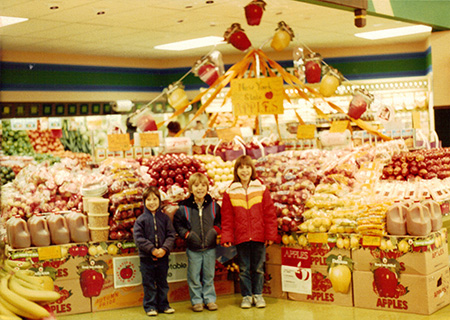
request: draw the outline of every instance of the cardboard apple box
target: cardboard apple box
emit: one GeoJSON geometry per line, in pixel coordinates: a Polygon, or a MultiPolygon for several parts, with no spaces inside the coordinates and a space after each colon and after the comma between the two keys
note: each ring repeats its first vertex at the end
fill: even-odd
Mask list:
{"type": "MultiPolygon", "coordinates": [[[[335,234],[319,233],[316,234],[312,233],[307,234],[303,234],[303,236],[307,237],[308,241],[306,246],[294,245],[289,248],[305,249],[310,250],[311,260],[311,265],[320,266],[327,266],[326,259],[331,255],[338,255],[351,257],[351,250],[346,248],[339,248],[337,245],[337,238],[335,234]]],[[[275,244],[266,248],[266,263],[273,264],[281,264],[282,258],[282,245],[275,244]]],[[[300,233],[298,236],[302,236],[300,233]]]]}
{"type": "MultiPolygon", "coordinates": [[[[186,301],[190,300],[189,289],[187,281],[179,281],[177,282],[170,282],[169,285],[168,301],[171,302],[186,301]]],[[[230,294],[234,294],[235,290],[233,281],[225,280],[221,280],[217,281],[214,281],[214,284],[217,297],[218,296],[230,294]]]]}
{"type": "Polygon", "coordinates": [[[281,247],[283,247],[279,244],[274,244],[266,248],[266,263],[274,265],[281,265],[281,247]]]}
{"type": "Polygon", "coordinates": [[[428,275],[448,265],[449,261],[448,259],[447,232],[443,231],[433,233],[426,237],[401,237],[393,236],[383,237],[383,241],[389,241],[395,248],[390,250],[388,249],[383,250],[378,246],[364,246],[364,236],[362,240],[363,246],[352,251],[352,257],[354,261],[354,267],[356,271],[370,271],[376,261],[384,258],[397,260],[400,265],[400,273],[407,274],[428,275]]]}
{"type": "Polygon", "coordinates": [[[54,280],[69,280],[78,278],[76,266],[86,257],[88,250],[86,244],[67,244],[65,245],[56,245],[45,247],[35,247],[23,249],[9,250],[8,254],[11,260],[29,261],[32,265],[30,269],[34,271],[37,276],[48,275],[54,280]]]}
{"type": "Polygon", "coordinates": [[[116,309],[132,307],[142,306],[143,302],[144,293],[142,284],[135,286],[118,288],[114,288],[114,281],[112,277],[106,277],[103,287],[99,296],[90,298],[92,299],[92,311],[99,311],[116,309]]]}
{"type": "MultiPolygon", "coordinates": [[[[353,306],[353,297],[352,282],[350,285],[347,293],[337,292],[334,290],[327,271],[327,267],[317,266],[311,266],[312,286],[312,294],[304,294],[289,292],[287,294],[288,299],[298,301],[319,303],[326,304],[338,305],[343,306],[353,306]]],[[[351,282],[355,281],[353,280],[353,278],[351,282]]]]}
{"type": "Polygon", "coordinates": [[[374,273],[369,271],[355,271],[353,284],[354,300],[355,307],[400,312],[421,314],[428,315],[442,308],[450,303],[449,283],[450,281],[448,266],[427,275],[400,274],[399,278],[395,281],[394,286],[389,286],[388,280],[378,280],[379,285],[375,284],[374,273]],[[377,289],[383,285],[387,287],[384,289],[377,289]]]}
{"type": "Polygon", "coordinates": [[[263,295],[270,297],[287,299],[287,293],[282,291],[281,274],[281,265],[277,264],[270,264],[266,263],[265,268],[264,280],[263,291],[263,295]]]}
{"type": "Polygon", "coordinates": [[[69,280],[55,280],[54,285],[55,290],[61,294],[61,298],[54,302],[48,305],[55,315],[60,316],[72,314],[86,313],[92,311],[91,306],[91,299],[83,296],[78,280],[74,279],[69,280]]]}

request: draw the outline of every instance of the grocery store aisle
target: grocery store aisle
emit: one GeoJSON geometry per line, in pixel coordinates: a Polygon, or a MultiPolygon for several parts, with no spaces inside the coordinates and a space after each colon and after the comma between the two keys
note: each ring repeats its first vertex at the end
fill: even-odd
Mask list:
{"type": "MultiPolygon", "coordinates": [[[[161,314],[156,317],[150,317],[157,319],[169,319],[173,320],[194,319],[204,320],[251,319],[269,319],[276,320],[289,319],[312,320],[414,320],[439,320],[450,319],[450,305],[429,316],[418,315],[407,313],[392,312],[363,309],[351,307],[344,307],[271,298],[265,298],[268,306],[264,309],[242,309],[238,307],[242,297],[238,294],[218,297],[217,303],[220,309],[213,312],[206,310],[200,313],[195,313],[191,310],[189,301],[173,303],[170,305],[177,311],[172,315],[161,314]]],[[[144,312],[141,307],[130,308],[67,316],[58,316],[58,320],[100,320],[123,319],[151,319],[144,312]]]]}

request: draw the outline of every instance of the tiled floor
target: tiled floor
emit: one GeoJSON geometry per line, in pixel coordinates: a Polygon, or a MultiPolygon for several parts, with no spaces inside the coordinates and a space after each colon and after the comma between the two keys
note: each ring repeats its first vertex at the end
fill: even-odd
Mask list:
{"type": "MultiPolygon", "coordinates": [[[[271,298],[266,298],[267,306],[265,309],[240,309],[239,304],[242,297],[238,294],[233,295],[219,296],[217,302],[219,310],[213,312],[206,310],[200,313],[195,313],[191,310],[191,306],[188,301],[173,303],[170,305],[176,310],[175,314],[169,315],[161,314],[157,316],[158,319],[185,320],[183,319],[214,320],[268,319],[275,320],[289,319],[308,320],[421,320],[425,319],[430,320],[446,320],[450,319],[450,305],[428,316],[405,313],[383,311],[318,304],[271,298]]],[[[140,306],[135,308],[130,308],[67,316],[58,316],[58,320],[84,320],[149,319],[140,306]]]]}

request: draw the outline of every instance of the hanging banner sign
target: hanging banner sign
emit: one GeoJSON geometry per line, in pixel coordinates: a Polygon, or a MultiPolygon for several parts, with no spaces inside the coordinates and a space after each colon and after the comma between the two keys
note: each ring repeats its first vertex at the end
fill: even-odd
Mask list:
{"type": "Polygon", "coordinates": [[[129,134],[125,133],[126,134],[109,134],[108,137],[108,150],[111,151],[125,151],[130,149],[131,145],[130,141],[129,134]]]}
{"type": "Polygon", "coordinates": [[[231,81],[231,97],[235,116],[246,115],[277,114],[283,114],[284,112],[283,104],[284,94],[283,81],[281,77],[270,77],[266,78],[235,79],[231,81]]]}

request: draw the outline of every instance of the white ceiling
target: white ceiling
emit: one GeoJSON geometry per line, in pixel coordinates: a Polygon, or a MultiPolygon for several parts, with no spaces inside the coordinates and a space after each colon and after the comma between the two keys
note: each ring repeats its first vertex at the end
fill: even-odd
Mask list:
{"type": "MultiPolygon", "coordinates": [[[[171,42],[212,35],[222,37],[227,28],[236,22],[241,24],[254,47],[261,47],[266,51],[271,51],[269,40],[273,35],[279,21],[284,21],[293,29],[295,36],[289,47],[305,44],[312,49],[340,47],[357,47],[361,46],[423,41],[428,35],[411,36],[373,41],[360,39],[354,36],[355,32],[369,31],[411,25],[407,23],[371,16],[367,16],[367,26],[361,29],[354,26],[354,17],[353,12],[334,9],[291,0],[266,0],[267,5],[260,26],[248,26],[245,19],[244,8],[251,0],[104,0],[2,0],[0,6],[1,15],[30,18],[27,22],[0,28],[2,50],[30,51],[60,53],[160,59],[202,56],[213,48],[202,48],[178,52],[154,50],[154,46],[171,42]],[[57,6],[60,8],[52,11],[50,6],[57,6]],[[106,13],[102,15],[97,15],[101,11],[106,13]]],[[[235,54],[240,52],[230,44],[221,44],[216,48],[224,54],[235,54]]]]}

